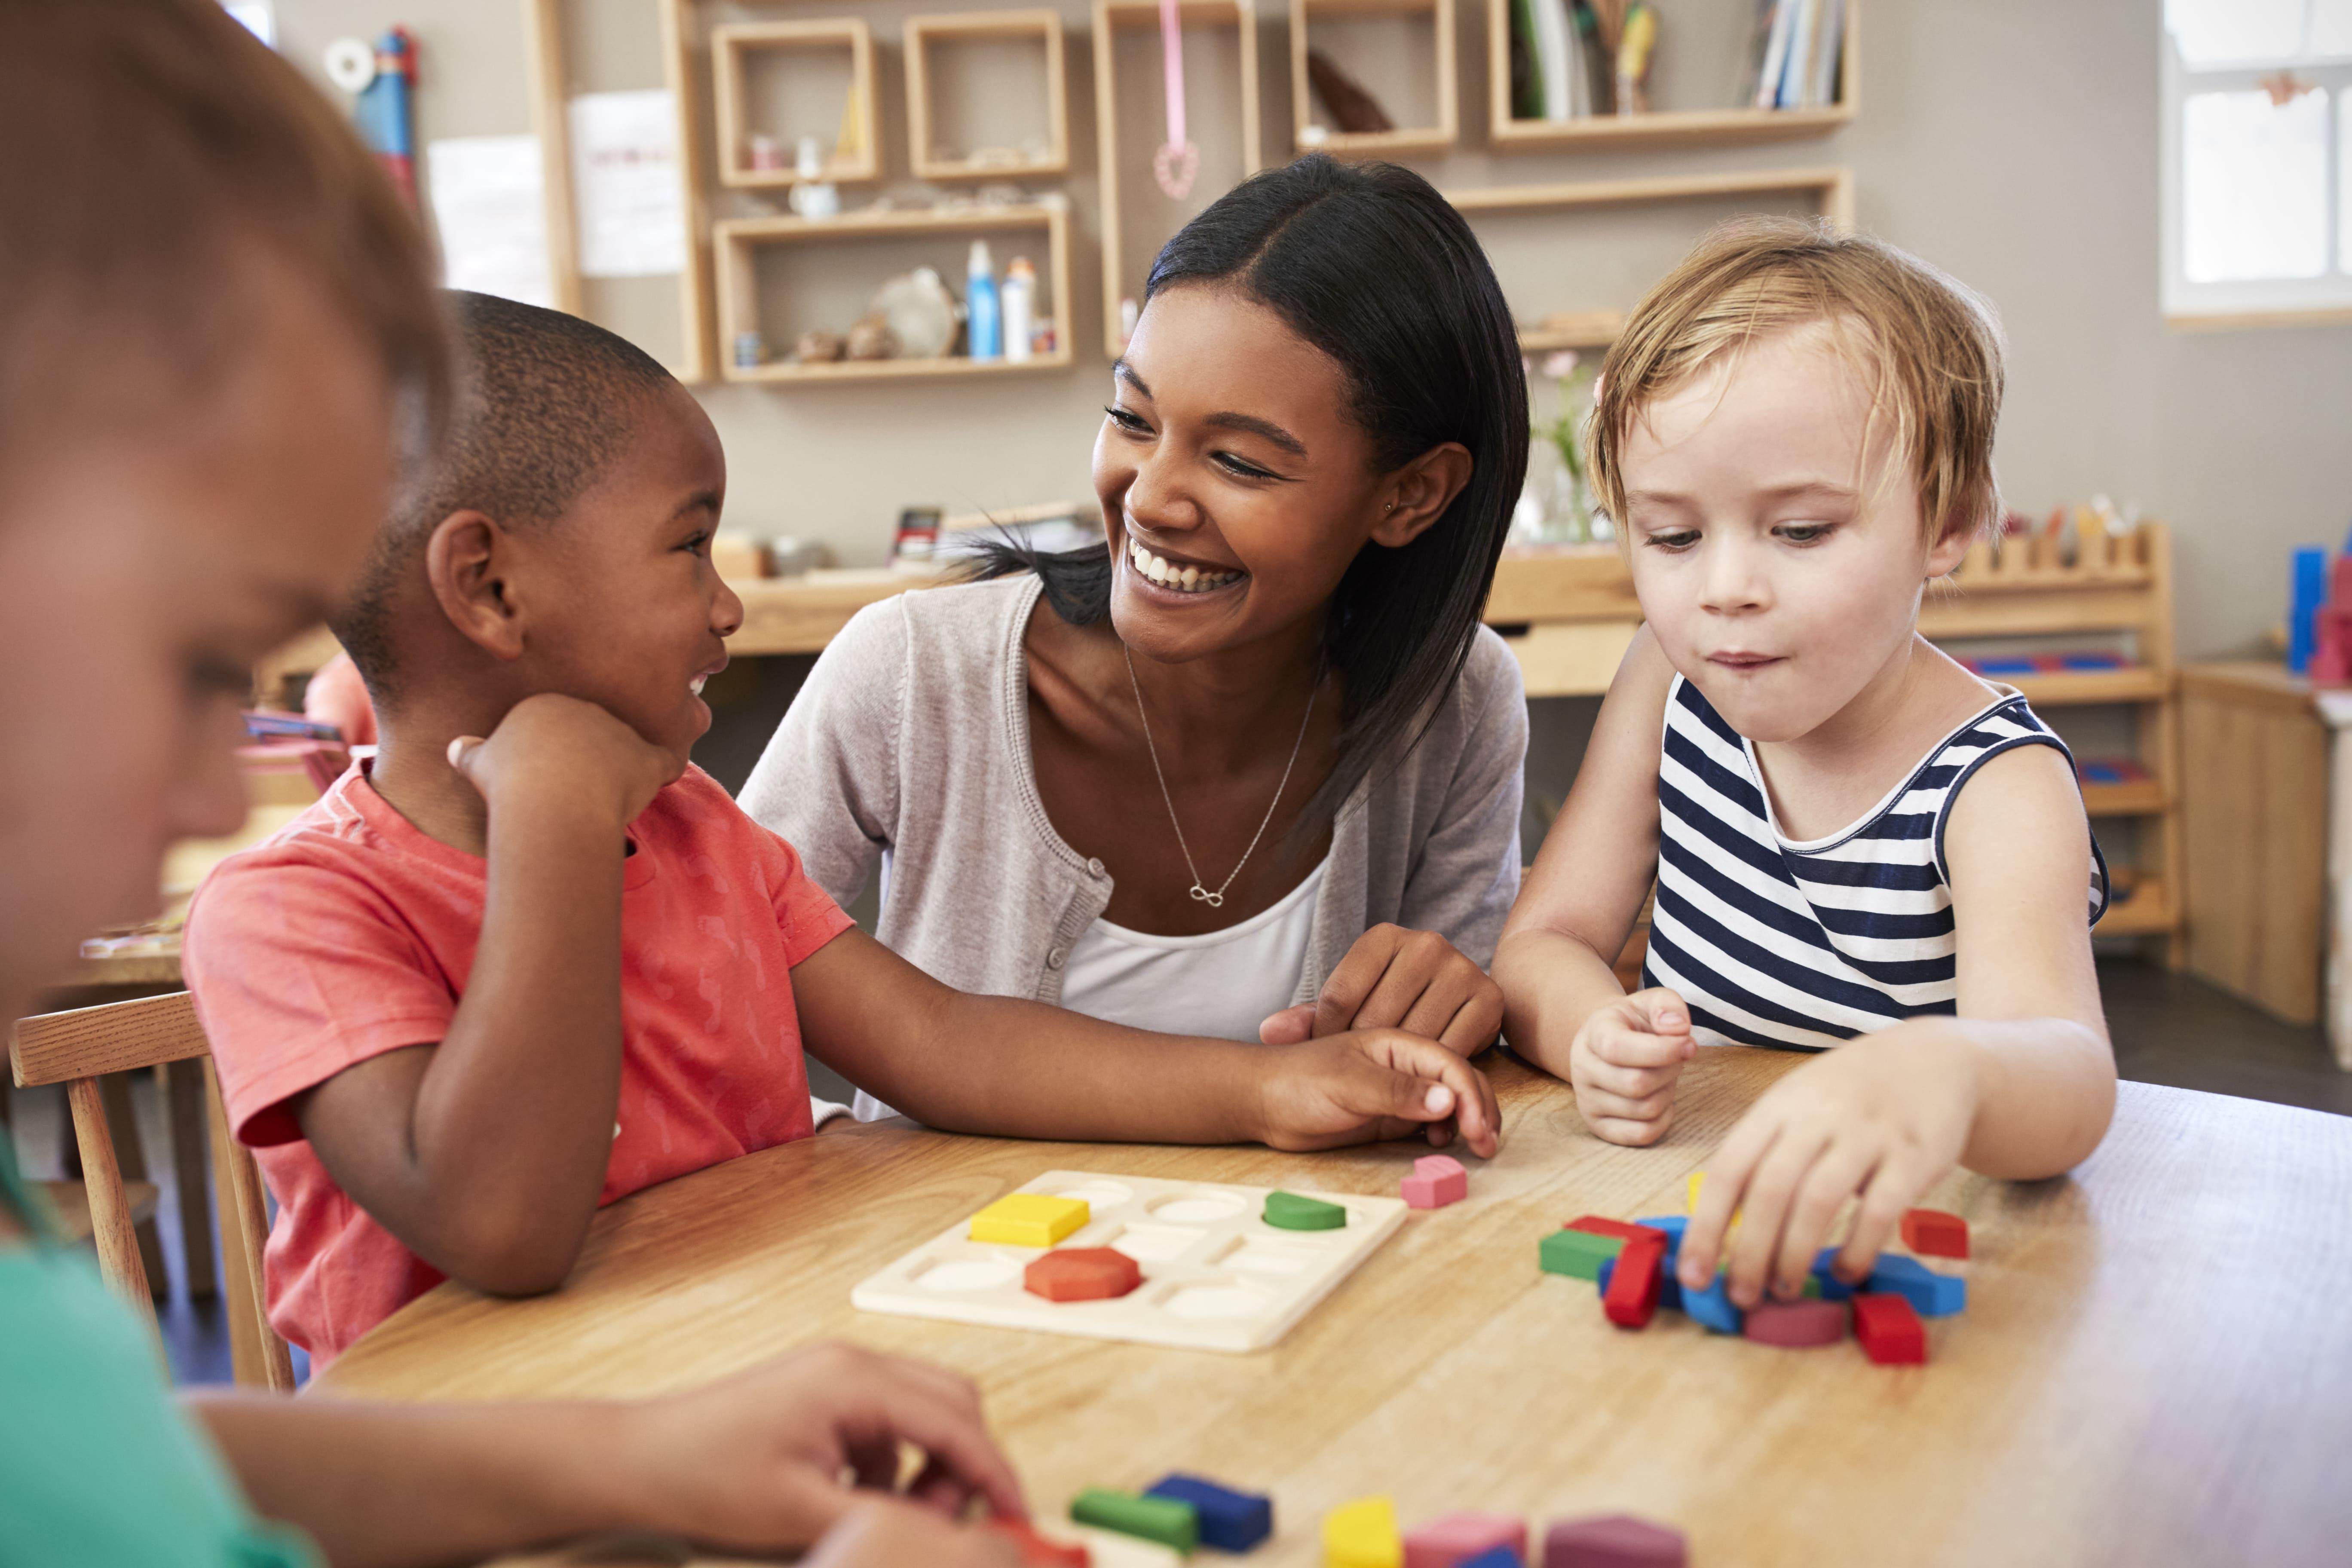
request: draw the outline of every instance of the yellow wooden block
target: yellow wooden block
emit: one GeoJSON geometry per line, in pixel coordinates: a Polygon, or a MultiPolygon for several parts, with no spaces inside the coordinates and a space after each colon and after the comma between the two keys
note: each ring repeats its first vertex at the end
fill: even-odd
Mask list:
{"type": "MultiPolygon", "coordinates": [[[[1706,1177],[1705,1171],[1694,1171],[1687,1179],[1686,1189],[1686,1213],[1695,1215],[1699,1204],[1701,1192],[1706,1177]]],[[[1726,1235],[1735,1232],[1739,1228],[1744,1211],[1736,1210],[1726,1235]]]]}
{"type": "Polygon", "coordinates": [[[971,1241],[1049,1248],[1087,1225],[1091,1215],[1087,1200],[1017,1192],[998,1200],[972,1215],[968,1235],[971,1241]]]}
{"type": "Polygon", "coordinates": [[[1323,1530],[1325,1568],[1402,1568],[1403,1554],[1391,1499],[1377,1494],[1341,1504],[1324,1516],[1323,1530]]]}

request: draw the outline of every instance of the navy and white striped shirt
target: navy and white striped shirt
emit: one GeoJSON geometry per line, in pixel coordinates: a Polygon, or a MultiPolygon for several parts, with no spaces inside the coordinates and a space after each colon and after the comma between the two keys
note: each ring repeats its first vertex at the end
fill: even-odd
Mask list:
{"type": "MultiPolygon", "coordinates": [[[[1676,676],[1668,696],[1658,784],[1661,832],[1657,887],[1643,985],[1673,987],[1685,1001],[1699,1042],[1820,1050],[1914,1016],[1956,1012],[1956,934],[1944,848],[1945,824],[1960,785],[1990,757],[2022,744],[2066,748],[2012,689],[1939,741],[1907,778],[1852,826],[1821,840],[1794,844],[1779,834],[1752,749],[1690,683],[1676,676]]],[[[2094,839],[2087,911],[2094,924],[2107,907],[2106,868],[2094,839]]]]}

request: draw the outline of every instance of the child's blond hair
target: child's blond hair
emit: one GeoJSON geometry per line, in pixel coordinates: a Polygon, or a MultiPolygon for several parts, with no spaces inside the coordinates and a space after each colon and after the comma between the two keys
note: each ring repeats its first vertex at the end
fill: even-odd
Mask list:
{"type": "Polygon", "coordinates": [[[1773,331],[1820,321],[1836,329],[1834,342],[1869,384],[1873,421],[1884,411],[1894,418],[1894,447],[1916,484],[1925,536],[1931,544],[1957,530],[1971,537],[1990,529],[2001,513],[1991,454],[2004,383],[2000,332],[1990,305],[1971,290],[1918,258],[1875,240],[1841,233],[1826,223],[1787,218],[1744,218],[1721,224],[1643,299],[1605,359],[1589,431],[1590,469],[1601,505],[1614,520],[1625,517],[1622,448],[1635,421],[1648,405],[1723,355],[1773,331]]]}

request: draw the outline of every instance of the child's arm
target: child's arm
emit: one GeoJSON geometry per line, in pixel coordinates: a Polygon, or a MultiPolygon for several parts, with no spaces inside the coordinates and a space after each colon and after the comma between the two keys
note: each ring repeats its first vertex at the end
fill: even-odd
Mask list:
{"type": "Polygon", "coordinates": [[[1505,1035],[1515,1052],[1571,1083],[1580,1112],[1596,1135],[1615,1142],[1647,1145],[1663,1136],[1672,1121],[1674,1085],[1694,1048],[1683,999],[1664,987],[1627,995],[1612,973],[1656,875],[1659,830],[1657,795],[1659,741],[1674,670],[1646,627],[1636,634],[1604,701],[1571,792],[1530,870],[1497,948],[1493,972],[1505,994],[1505,1035]]]}
{"type": "Polygon", "coordinates": [[[675,1535],[736,1553],[762,1554],[806,1546],[839,1517],[898,1490],[901,1443],[919,1448],[929,1461],[903,1492],[908,1500],[952,1517],[978,1500],[998,1517],[1025,1517],[1018,1480],[989,1434],[972,1385],[945,1370],[837,1344],[805,1349],[701,1390],[649,1401],[403,1405],[213,1392],[191,1400],[260,1514],[303,1527],[338,1567],[470,1562],[499,1551],[604,1531],[647,1531],[675,1535]]]}
{"type": "Polygon", "coordinates": [[[1387,1030],[1333,1036],[1282,1046],[1161,1035],[1115,1025],[1033,1001],[967,994],[942,984],[867,935],[845,930],[793,970],[793,994],[807,1049],[856,1084],[927,1124],[945,1130],[1041,1139],[1210,1143],[1255,1142],[1297,1151],[1401,1136],[1457,1118],[1462,1136],[1483,1156],[1496,1150],[1498,1116],[1490,1084],[1462,1058],[1430,1040],[1387,1030]]]}
{"type": "Polygon", "coordinates": [[[320,1084],[292,1107],[302,1131],[339,1185],[407,1247],[450,1276],[485,1290],[516,1295],[555,1288],[567,1276],[596,1208],[609,1162],[622,1058],[619,960],[625,827],[682,768],[678,759],[650,745],[597,705],[545,694],[516,706],[487,741],[457,742],[452,760],[488,803],[487,897],[478,952],[455,1015],[441,1041],[373,1056],[320,1084]]]}
{"type": "Polygon", "coordinates": [[[2020,746],[1987,761],[1952,803],[1945,840],[1958,933],[1958,1016],[1915,1018],[1830,1050],[1778,1082],[1738,1123],[1715,1157],[1682,1247],[1681,1278],[1695,1289],[1710,1279],[1734,1209],[1745,1215],[1728,1247],[1729,1292],[1743,1307],[1766,1289],[1794,1296],[1848,1199],[1861,1200],[1836,1266],[1842,1278],[1860,1279],[1910,1206],[1958,1163],[1983,1175],[2028,1181],[2064,1173],[2095,1149],[2113,1114],[2116,1074],[2093,965],[2086,908],[2090,851],[2087,823],[2066,758],[2053,747],[2020,746]]]}

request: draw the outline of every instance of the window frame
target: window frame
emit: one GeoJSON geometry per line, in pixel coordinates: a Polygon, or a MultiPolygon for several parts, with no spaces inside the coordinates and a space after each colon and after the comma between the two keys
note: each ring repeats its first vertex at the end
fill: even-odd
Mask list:
{"type": "Polygon", "coordinates": [[[2294,56],[2195,68],[2186,65],[2160,11],[2160,299],[2165,323],[2175,330],[2192,331],[2305,324],[2352,323],[2352,235],[2347,235],[2347,97],[2352,90],[2352,56],[2294,56]],[[2326,269],[2315,278],[2192,281],[2185,276],[2183,120],[2186,99],[2200,93],[2256,90],[2283,70],[2323,93],[2326,110],[2326,269]]]}

